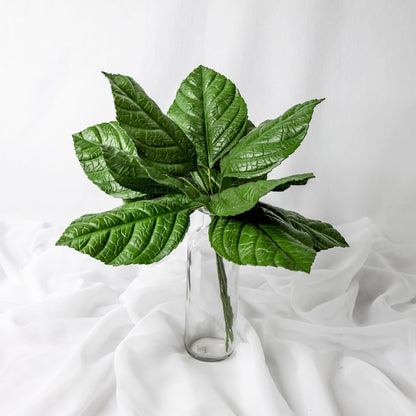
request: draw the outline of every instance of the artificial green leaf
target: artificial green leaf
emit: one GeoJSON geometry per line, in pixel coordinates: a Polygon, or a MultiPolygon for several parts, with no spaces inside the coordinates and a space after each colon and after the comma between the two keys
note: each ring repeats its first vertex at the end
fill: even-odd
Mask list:
{"type": "Polygon", "coordinates": [[[208,182],[204,180],[204,176],[198,173],[198,171],[192,171],[190,175],[190,179],[194,185],[196,187],[202,192],[209,193],[209,187],[208,182]]]}
{"type": "Polygon", "coordinates": [[[115,74],[104,73],[110,82],[116,109],[117,119],[122,127],[132,139],[137,149],[139,156],[149,164],[162,172],[174,175],[186,175],[191,171],[196,169],[196,155],[194,146],[178,126],[162,112],[157,105],[131,77],[115,74]]]}
{"type": "Polygon", "coordinates": [[[348,247],[349,245],[338,231],[330,224],[316,220],[309,219],[295,212],[289,211],[276,207],[260,203],[259,205],[264,206],[270,212],[279,217],[284,221],[290,223],[295,228],[309,234],[312,240],[312,246],[314,250],[318,252],[324,250],[335,247],[348,247]]]}
{"type": "Polygon", "coordinates": [[[137,155],[129,154],[121,150],[107,146],[102,146],[102,152],[107,168],[116,181],[121,185],[129,189],[143,193],[157,195],[177,193],[177,189],[162,185],[154,180],[150,178],[145,168],[140,164],[140,160],[137,155]]]}
{"type": "Polygon", "coordinates": [[[253,182],[261,180],[266,180],[267,178],[267,174],[265,174],[260,176],[252,178],[242,178],[222,177],[221,180],[221,189],[224,190],[233,187],[245,184],[246,183],[253,182]]]}
{"type": "Polygon", "coordinates": [[[212,246],[219,255],[235,263],[245,265],[251,265],[283,267],[291,270],[309,272],[316,255],[315,250],[311,247],[312,243],[310,235],[295,228],[280,217],[275,215],[263,206],[258,205],[247,213],[234,217],[213,216],[209,230],[209,237],[212,246]]]}
{"type": "Polygon", "coordinates": [[[221,172],[223,176],[246,178],[256,177],[269,172],[295,151],[301,143],[307,132],[314,108],[318,104],[323,100],[312,100],[295,106],[290,109],[281,116],[273,120],[268,120],[262,123],[256,128],[250,131],[221,161],[221,172]]]}
{"type": "Polygon", "coordinates": [[[154,199],[162,197],[164,195],[156,194],[145,194],[145,195],[135,198],[127,199],[123,199],[123,203],[126,204],[133,202],[141,201],[145,200],[149,201],[154,199]]]}
{"type": "Polygon", "coordinates": [[[150,201],[141,201],[129,203],[115,209],[98,214],[91,214],[85,215],[70,224],[56,244],[68,246],[108,264],[114,265],[131,264],[149,264],[160,260],[172,251],[182,240],[189,226],[189,215],[195,207],[195,203],[179,195],[172,195],[150,201]]]}
{"type": "Polygon", "coordinates": [[[93,126],[73,135],[74,147],[78,158],[84,171],[90,180],[106,193],[115,197],[127,199],[128,198],[136,198],[142,196],[142,193],[129,189],[119,184],[111,174],[106,165],[102,152],[102,145],[106,145],[124,152],[127,154],[136,154],[135,146],[124,130],[119,126],[117,122],[110,122],[108,123],[103,123],[93,126]]]}
{"type": "Polygon", "coordinates": [[[182,82],[174,101],[168,112],[168,116],[183,130],[195,146],[199,165],[210,168],[227,152],[235,145],[245,131],[247,118],[247,107],[236,86],[226,77],[207,67],[199,66],[182,82]]]}
{"type": "Polygon", "coordinates": [[[284,191],[290,187],[291,186],[305,185],[308,181],[310,179],[315,177],[316,176],[312,173],[308,173],[304,174],[300,174],[292,175],[288,177],[282,178],[282,182],[271,191],[277,192],[281,192],[284,191]]]}
{"type": "Polygon", "coordinates": [[[249,120],[247,120],[247,122],[245,130],[242,137],[246,136],[249,132],[256,128],[256,126],[249,120]]]}
{"type": "Polygon", "coordinates": [[[249,210],[255,206],[260,198],[269,192],[281,188],[287,188],[293,184],[299,184],[299,181],[306,183],[305,181],[314,176],[313,174],[306,174],[302,175],[295,175],[279,179],[271,180],[259,180],[254,182],[250,182],[234,187],[229,188],[212,196],[209,202],[206,206],[209,211],[215,215],[222,216],[234,216],[240,214],[249,210]],[[303,178],[296,178],[300,176],[303,178]]]}
{"type": "Polygon", "coordinates": [[[218,192],[222,178],[221,177],[220,172],[213,168],[211,169],[199,166],[198,171],[196,172],[199,177],[198,183],[203,185],[203,189],[207,190],[208,193],[212,194],[218,192]]]}
{"type": "MultiPolygon", "coordinates": [[[[249,120],[247,120],[247,122],[245,130],[240,140],[244,140],[243,139],[249,132],[255,128],[255,125],[249,120]]],[[[221,179],[227,179],[225,178],[223,178],[221,174],[220,173],[220,165],[221,159],[218,159],[214,165],[213,169],[215,169],[221,177],[221,179]]],[[[268,174],[262,175],[264,180],[265,178],[266,180],[267,175],[268,174]]],[[[247,180],[244,182],[242,179],[241,184],[246,182],[247,180]]],[[[233,178],[233,180],[236,179],[238,178],[233,178]]],[[[228,179],[230,179],[230,178],[226,178],[228,179]]],[[[258,179],[257,177],[256,180],[258,179]]]]}
{"type": "Polygon", "coordinates": [[[168,187],[175,188],[180,191],[185,195],[192,200],[200,203],[205,204],[209,199],[208,195],[203,194],[198,188],[194,186],[190,180],[185,177],[173,177],[160,171],[151,164],[146,164],[145,160],[139,159],[142,166],[146,171],[149,177],[160,184],[168,187]]]}

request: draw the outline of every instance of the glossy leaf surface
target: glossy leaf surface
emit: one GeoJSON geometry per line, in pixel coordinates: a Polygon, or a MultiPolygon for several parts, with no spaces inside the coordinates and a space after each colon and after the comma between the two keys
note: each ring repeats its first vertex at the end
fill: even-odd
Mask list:
{"type": "Polygon", "coordinates": [[[107,167],[102,152],[102,144],[131,155],[136,154],[135,146],[124,130],[119,126],[117,122],[110,122],[108,123],[102,123],[88,128],[79,133],[73,135],[75,151],[78,158],[84,171],[90,180],[102,190],[108,194],[123,199],[140,197],[142,193],[127,188],[119,184],[114,178],[107,167]]]}
{"type": "Polygon", "coordinates": [[[309,234],[299,230],[263,206],[258,205],[253,210],[236,217],[228,217],[214,216],[210,224],[209,235],[211,244],[217,253],[228,260],[243,265],[280,266],[291,270],[309,272],[316,254],[312,247],[312,240],[309,234]]]}
{"type": "Polygon", "coordinates": [[[174,101],[168,112],[168,116],[181,128],[190,139],[196,148],[198,164],[205,167],[211,167],[238,141],[245,131],[247,116],[247,106],[235,85],[224,76],[209,68],[200,65],[181,84],[174,101]]]}
{"type": "Polygon", "coordinates": [[[173,177],[165,173],[161,172],[150,164],[147,165],[142,159],[141,164],[144,168],[150,178],[162,185],[169,186],[167,187],[175,188],[192,200],[200,203],[201,204],[205,204],[209,199],[208,195],[202,193],[198,188],[193,185],[191,181],[184,177],[173,177]]]}
{"type": "Polygon", "coordinates": [[[157,195],[178,193],[177,189],[163,185],[150,178],[145,168],[140,164],[140,160],[137,155],[129,154],[121,150],[106,146],[102,146],[102,152],[107,168],[116,181],[121,185],[129,189],[141,192],[147,194],[157,195]]]}
{"type": "Polygon", "coordinates": [[[220,216],[234,216],[246,212],[255,206],[261,197],[271,191],[289,187],[294,184],[305,183],[309,178],[313,177],[313,174],[305,174],[303,175],[295,175],[279,179],[271,180],[261,180],[253,182],[249,182],[238,186],[229,188],[219,193],[212,196],[210,201],[206,206],[209,211],[214,214],[220,216]],[[308,175],[307,179],[305,175],[308,175]]]}
{"type": "Polygon", "coordinates": [[[221,189],[224,190],[233,187],[242,185],[251,182],[253,182],[261,180],[266,180],[267,178],[267,174],[265,174],[260,176],[252,178],[241,178],[223,177],[222,180],[221,185],[221,189]]]}
{"type": "Polygon", "coordinates": [[[115,104],[118,122],[132,139],[137,149],[139,156],[149,164],[162,172],[174,175],[185,175],[196,168],[196,157],[195,148],[178,126],[163,113],[157,105],[131,77],[115,74],[104,73],[110,82],[115,104]]]}
{"type": "Polygon", "coordinates": [[[221,161],[221,171],[224,176],[243,178],[247,178],[256,177],[269,172],[296,150],[301,143],[307,132],[314,108],[323,100],[311,100],[293,107],[286,112],[281,116],[273,120],[268,120],[262,123],[256,128],[250,131],[221,161]]]}
{"type": "Polygon", "coordinates": [[[177,194],[149,201],[141,201],[129,203],[115,209],[98,214],[88,214],[72,222],[58,241],[56,245],[65,245],[91,256],[107,264],[115,265],[130,264],[149,264],[160,260],[172,251],[184,237],[189,225],[189,215],[194,208],[194,203],[177,194]]]}
{"type": "Polygon", "coordinates": [[[312,246],[314,250],[318,252],[324,250],[335,247],[348,247],[348,244],[342,236],[331,224],[315,220],[309,219],[295,212],[289,211],[276,207],[264,204],[258,204],[265,207],[275,215],[280,217],[282,220],[287,222],[297,229],[309,234],[312,240],[312,246]]]}

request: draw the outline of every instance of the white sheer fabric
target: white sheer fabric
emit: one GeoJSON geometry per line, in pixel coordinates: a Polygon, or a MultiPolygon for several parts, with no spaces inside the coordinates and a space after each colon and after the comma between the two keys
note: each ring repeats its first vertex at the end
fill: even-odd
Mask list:
{"type": "Polygon", "coordinates": [[[185,351],[183,343],[185,282],[185,243],[163,262],[151,266],[109,267],[67,248],[52,246],[63,229],[45,224],[4,221],[0,223],[0,414],[11,416],[206,416],[217,415],[307,416],[414,416],[416,412],[416,282],[415,245],[395,245],[380,234],[371,221],[363,219],[338,227],[352,246],[348,249],[336,249],[319,254],[310,275],[289,272],[283,269],[243,267],[241,271],[239,336],[240,341],[235,355],[225,362],[207,363],[194,360],[185,351]]]}
{"type": "Polygon", "coordinates": [[[0,102],[0,173],[1,181],[0,230],[0,416],[416,416],[416,247],[413,234],[416,227],[415,144],[414,140],[416,51],[416,1],[248,0],[121,0],[117,1],[89,0],[0,1],[0,23],[2,98],[0,102]],[[299,149],[272,174],[276,177],[313,171],[318,179],[269,199],[273,204],[334,223],[346,223],[340,229],[352,247],[319,253],[311,275],[270,268],[244,268],[241,273],[239,343],[235,356],[224,362],[214,364],[195,361],[184,352],[183,341],[185,285],[185,244],[159,265],[111,268],[69,249],[53,246],[63,228],[18,220],[43,218],[62,225],[86,212],[102,212],[120,204],[95,188],[84,175],[73,152],[71,134],[115,116],[110,90],[100,70],[133,76],[166,112],[182,79],[200,63],[213,68],[235,81],[248,105],[250,119],[256,124],[277,116],[295,104],[320,96],[328,99],[316,110],[307,138],[299,149]],[[407,244],[393,244],[384,235],[407,244]]]}

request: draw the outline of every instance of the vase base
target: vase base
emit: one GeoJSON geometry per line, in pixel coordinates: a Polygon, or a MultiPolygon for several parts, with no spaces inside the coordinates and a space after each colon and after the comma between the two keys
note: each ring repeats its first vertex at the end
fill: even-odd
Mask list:
{"type": "Polygon", "coordinates": [[[209,337],[203,337],[192,341],[189,345],[185,342],[185,346],[189,354],[193,357],[199,360],[212,362],[219,361],[223,360],[227,358],[232,354],[233,350],[231,345],[228,346],[228,351],[226,351],[226,344],[224,339],[209,337]]]}

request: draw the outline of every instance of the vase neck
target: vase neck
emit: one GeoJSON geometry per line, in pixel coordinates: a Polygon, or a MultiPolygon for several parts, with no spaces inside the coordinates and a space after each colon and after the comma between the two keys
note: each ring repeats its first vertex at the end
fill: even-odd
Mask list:
{"type": "Polygon", "coordinates": [[[204,207],[197,209],[197,211],[199,220],[198,224],[199,224],[198,228],[201,229],[209,226],[209,225],[211,221],[211,215],[208,210],[204,207]]]}

